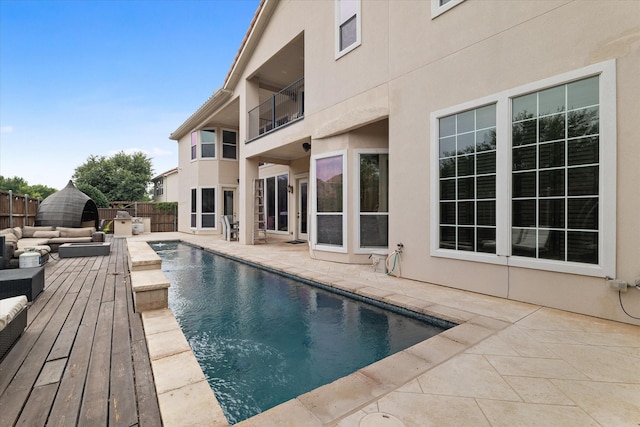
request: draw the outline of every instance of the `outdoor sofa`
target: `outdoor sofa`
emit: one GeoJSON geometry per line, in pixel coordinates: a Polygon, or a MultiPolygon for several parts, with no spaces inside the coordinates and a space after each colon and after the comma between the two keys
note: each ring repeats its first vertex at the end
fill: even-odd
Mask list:
{"type": "Polygon", "coordinates": [[[57,252],[60,245],[67,243],[79,243],[100,242],[104,241],[104,233],[96,231],[96,227],[81,227],[77,228],[45,226],[26,226],[22,227],[16,227],[0,230],[0,235],[4,235],[5,239],[4,257],[5,261],[4,268],[19,267],[19,256],[25,252],[34,250],[40,253],[43,263],[47,260],[50,252],[57,252]]]}
{"type": "Polygon", "coordinates": [[[27,324],[27,297],[23,295],[9,298],[0,299],[0,360],[2,360],[12,346],[23,332],[27,324]]]}

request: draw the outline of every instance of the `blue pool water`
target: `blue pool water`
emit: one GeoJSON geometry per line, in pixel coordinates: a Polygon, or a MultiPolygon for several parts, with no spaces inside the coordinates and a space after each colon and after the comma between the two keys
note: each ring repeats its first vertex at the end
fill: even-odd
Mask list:
{"type": "Polygon", "coordinates": [[[150,244],[162,258],[162,269],[171,283],[169,290],[169,303],[229,422],[236,423],[322,385],[326,384],[441,332],[444,328],[407,317],[254,267],[183,244],[170,242],[150,244]]]}

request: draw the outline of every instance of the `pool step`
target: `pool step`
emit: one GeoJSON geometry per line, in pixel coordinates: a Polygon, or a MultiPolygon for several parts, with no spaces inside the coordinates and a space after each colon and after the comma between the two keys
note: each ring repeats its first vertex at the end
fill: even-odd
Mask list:
{"type": "Polygon", "coordinates": [[[149,246],[147,242],[141,241],[133,241],[127,240],[128,254],[128,259],[130,271],[136,271],[160,269],[161,267],[161,259],[157,253],[149,246]]]}
{"type": "Polygon", "coordinates": [[[170,283],[164,274],[159,268],[155,270],[151,270],[131,271],[131,279],[134,302],[134,307],[136,312],[142,312],[150,310],[162,309],[168,307],[168,290],[170,283]]]}
{"type": "Polygon", "coordinates": [[[153,249],[149,246],[147,242],[127,240],[128,256],[129,269],[131,273],[131,279],[134,302],[134,307],[136,312],[142,312],[150,310],[163,309],[168,307],[168,289],[170,285],[169,281],[161,270],[161,259],[153,249]]]}

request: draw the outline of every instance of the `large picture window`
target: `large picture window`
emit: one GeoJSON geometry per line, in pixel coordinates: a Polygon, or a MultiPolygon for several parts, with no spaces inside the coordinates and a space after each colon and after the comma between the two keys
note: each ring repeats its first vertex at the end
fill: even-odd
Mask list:
{"type": "Polygon", "coordinates": [[[432,203],[436,210],[432,216],[432,255],[604,277],[615,277],[615,200],[616,186],[615,61],[608,61],[508,91],[477,101],[478,107],[463,105],[457,112],[455,107],[432,114],[432,158],[439,163],[433,171],[432,203]]]}
{"type": "Polygon", "coordinates": [[[316,235],[315,242],[319,245],[333,246],[342,248],[345,244],[344,239],[344,229],[343,224],[344,212],[343,208],[344,202],[344,156],[340,155],[315,159],[316,193],[316,235]]]}
{"type": "Polygon", "coordinates": [[[520,256],[598,264],[599,158],[599,77],[592,77],[513,98],[512,105],[512,254],[520,256]]]}
{"type": "Polygon", "coordinates": [[[387,153],[369,153],[361,152],[358,157],[359,179],[359,189],[360,193],[359,204],[359,234],[360,248],[388,248],[388,207],[389,173],[389,161],[387,153]]]}
{"type": "Polygon", "coordinates": [[[447,116],[439,119],[439,184],[440,236],[439,247],[464,251],[495,253],[496,225],[496,108],[494,104],[447,116]]]}

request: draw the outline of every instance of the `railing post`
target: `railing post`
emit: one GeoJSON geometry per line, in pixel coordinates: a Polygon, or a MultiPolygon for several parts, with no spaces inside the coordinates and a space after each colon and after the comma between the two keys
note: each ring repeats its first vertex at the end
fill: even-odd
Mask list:
{"type": "Polygon", "coordinates": [[[12,190],[9,190],[9,228],[13,228],[13,194],[12,190]]]}
{"type": "Polygon", "coordinates": [[[275,112],[276,104],[276,99],[274,94],[272,97],[272,124],[271,128],[272,130],[276,128],[276,110],[275,112]]]}

